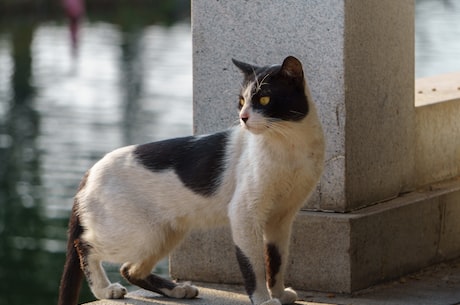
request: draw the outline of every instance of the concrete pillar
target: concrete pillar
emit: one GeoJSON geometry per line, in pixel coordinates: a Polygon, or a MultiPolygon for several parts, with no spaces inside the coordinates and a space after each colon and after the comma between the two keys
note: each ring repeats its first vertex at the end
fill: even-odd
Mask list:
{"type": "MultiPolygon", "coordinates": [[[[315,194],[300,213],[294,226],[289,266],[288,282],[296,288],[341,292],[350,292],[419,268],[439,258],[439,229],[446,220],[434,211],[445,209],[456,210],[455,203],[460,197],[460,187],[448,185],[454,192],[448,196],[444,193],[428,194],[413,193],[408,196],[398,196],[414,189],[415,151],[414,70],[414,0],[311,0],[261,1],[230,0],[224,1],[192,0],[192,13],[194,82],[194,131],[199,134],[220,130],[238,123],[236,101],[242,76],[231,62],[231,57],[261,65],[281,63],[285,56],[294,55],[302,61],[325,130],[327,143],[325,171],[315,194]]],[[[171,257],[171,274],[174,278],[216,282],[235,283],[241,281],[229,233],[225,228],[214,231],[194,233],[171,257]]],[[[449,250],[449,255],[460,254],[460,246],[449,250]]],[[[451,240],[460,228],[441,238],[451,240]]]]}
{"type": "Polygon", "coordinates": [[[192,9],[194,84],[194,129],[196,133],[208,133],[234,125],[238,120],[235,103],[241,81],[241,75],[231,62],[232,57],[262,65],[279,63],[288,55],[297,56],[303,62],[313,96],[318,106],[326,133],[327,151],[325,172],[317,194],[305,208],[336,211],[347,211],[397,196],[401,192],[411,188],[413,175],[413,144],[414,30],[413,1],[344,0],[236,1],[217,1],[195,0],[192,9]]]}

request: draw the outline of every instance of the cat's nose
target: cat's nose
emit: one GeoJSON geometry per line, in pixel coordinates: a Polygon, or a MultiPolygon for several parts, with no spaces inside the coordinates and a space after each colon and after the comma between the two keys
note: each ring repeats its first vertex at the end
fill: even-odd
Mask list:
{"type": "Polygon", "coordinates": [[[241,120],[244,124],[246,124],[250,116],[249,112],[247,110],[245,111],[240,112],[239,116],[241,120]]]}
{"type": "Polygon", "coordinates": [[[246,111],[242,111],[241,113],[240,111],[240,116],[241,122],[242,120],[245,125],[246,123],[249,119],[249,113],[246,111]]]}

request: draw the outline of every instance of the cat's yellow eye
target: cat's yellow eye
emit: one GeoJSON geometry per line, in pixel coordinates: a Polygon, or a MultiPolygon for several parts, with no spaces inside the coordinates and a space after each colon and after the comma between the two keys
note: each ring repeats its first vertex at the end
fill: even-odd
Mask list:
{"type": "Polygon", "coordinates": [[[264,96],[262,97],[261,97],[259,101],[262,106],[263,106],[267,105],[270,101],[270,97],[268,96],[264,96]]]}
{"type": "Polygon", "coordinates": [[[239,102],[240,106],[244,106],[245,102],[244,98],[241,97],[239,100],[239,102]]]}

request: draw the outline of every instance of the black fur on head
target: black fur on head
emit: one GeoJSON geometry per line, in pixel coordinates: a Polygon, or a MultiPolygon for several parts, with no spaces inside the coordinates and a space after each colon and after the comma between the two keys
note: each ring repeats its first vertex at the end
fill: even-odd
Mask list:
{"type": "Polygon", "coordinates": [[[296,58],[292,56],[286,57],[281,65],[264,66],[262,67],[246,63],[233,59],[233,63],[243,72],[244,76],[243,88],[245,88],[253,82],[252,103],[253,109],[271,118],[289,121],[298,121],[304,118],[308,113],[308,101],[305,92],[305,83],[304,74],[301,62],[296,58]],[[270,96],[270,104],[263,106],[257,102],[262,96],[270,96]]]}

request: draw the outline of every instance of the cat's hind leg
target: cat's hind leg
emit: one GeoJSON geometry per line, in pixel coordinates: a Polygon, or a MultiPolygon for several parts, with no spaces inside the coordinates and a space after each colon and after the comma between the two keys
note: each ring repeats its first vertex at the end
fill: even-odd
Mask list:
{"type": "Polygon", "coordinates": [[[151,271],[156,262],[150,259],[138,264],[126,263],[122,265],[120,272],[124,278],[131,283],[144,289],[152,291],[171,298],[195,298],[198,294],[198,289],[192,285],[184,284],[179,284],[151,273],[151,271]]]}
{"type": "Polygon", "coordinates": [[[102,266],[101,261],[91,254],[92,247],[85,242],[78,240],[75,242],[75,246],[79,255],[81,267],[86,277],[89,287],[96,298],[101,299],[118,299],[123,298],[127,292],[126,288],[118,283],[110,283],[102,266]]]}
{"type": "Polygon", "coordinates": [[[186,284],[179,284],[151,273],[152,270],[158,261],[169,253],[183,238],[185,233],[179,230],[166,226],[161,231],[158,227],[158,232],[161,232],[162,237],[156,244],[157,248],[155,252],[141,261],[132,263],[133,262],[128,262],[122,265],[120,272],[124,278],[128,280],[131,283],[144,289],[152,291],[171,298],[195,298],[198,294],[198,289],[194,286],[186,284]]]}

